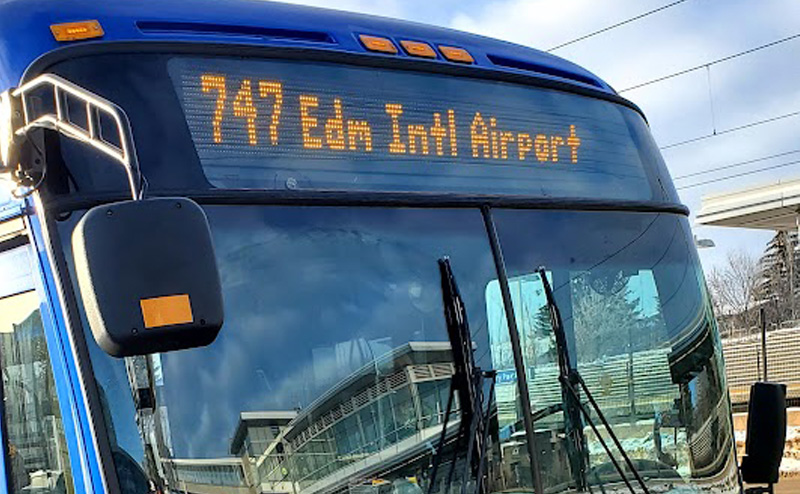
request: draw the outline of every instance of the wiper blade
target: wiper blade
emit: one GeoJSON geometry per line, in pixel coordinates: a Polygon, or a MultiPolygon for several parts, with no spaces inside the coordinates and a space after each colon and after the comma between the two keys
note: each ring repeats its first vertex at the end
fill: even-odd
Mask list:
{"type": "MultiPolygon", "coordinates": [[[[571,362],[563,322],[544,267],[540,267],[537,271],[541,279],[552,326],[555,336],[560,371],[559,378],[562,388],[562,394],[570,396],[565,396],[565,414],[568,418],[568,422],[574,422],[572,426],[578,426],[579,418],[575,421],[573,408],[580,411],[605,450],[618,473],[632,494],[636,494],[635,490],[593,420],[589,412],[581,401],[579,389],[583,391],[602,424],[642,490],[646,494],[650,494],[650,491],[604,415],[578,370],[571,362]]],[[[581,430],[580,437],[583,442],[581,447],[585,447],[585,440],[581,430]]],[[[581,475],[584,484],[585,476],[581,475]]]]}
{"type": "Polygon", "coordinates": [[[466,442],[466,461],[461,486],[461,494],[465,494],[470,473],[476,477],[476,494],[485,494],[485,487],[483,480],[487,455],[486,451],[487,447],[491,406],[495,385],[496,371],[484,371],[476,366],[465,306],[459,292],[450,264],[449,259],[445,257],[439,260],[444,312],[455,370],[452,376],[449,396],[438,445],[434,458],[428,490],[428,494],[433,494],[436,484],[436,478],[446,443],[446,434],[455,394],[458,393],[461,410],[461,419],[453,450],[449,472],[443,492],[449,493],[455,469],[457,456],[466,442]],[[484,384],[486,379],[490,380],[488,399],[484,400],[484,384]]]}

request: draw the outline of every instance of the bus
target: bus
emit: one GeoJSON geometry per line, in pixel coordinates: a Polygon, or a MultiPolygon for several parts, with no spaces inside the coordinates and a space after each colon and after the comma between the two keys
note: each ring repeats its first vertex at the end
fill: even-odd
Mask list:
{"type": "MultiPolygon", "coordinates": [[[[0,210],[1,493],[372,494],[619,492],[742,492],[720,341],[687,217],[641,110],[588,70],[541,51],[458,31],[379,17],[254,0],[130,2],[8,0],[0,5],[0,172],[15,198],[0,210]]],[[[745,481],[776,482],[779,461],[748,444],[745,481]]],[[[780,437],[781,411],[778,405],[751,421],[765,443],[780,437]]]]}

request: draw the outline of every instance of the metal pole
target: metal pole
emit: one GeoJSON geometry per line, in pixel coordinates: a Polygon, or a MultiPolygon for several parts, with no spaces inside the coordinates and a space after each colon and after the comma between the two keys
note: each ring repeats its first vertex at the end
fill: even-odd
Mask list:
{"type": "MultiPolygon", "coordinates": [[[[790,303],[789,307],[791,320],[794,321],[796,317],[795,312],[795,285],[794,280],[795,262],[794,247],[790,231],[786,229],[783,233],[785,234],[787,259],[789,290],[790,303]]],[[[797,224],[797,217],[796,222],[797,224]]]]}
{"type": "Polygon", "coordinates": [[[766,330],[767,326],[766,319],[766,312],[763,306],[760,310],[761,324],[762,362],[763,360],[763,380],[764,382],[768,381],[767,362],[766,330]]]}

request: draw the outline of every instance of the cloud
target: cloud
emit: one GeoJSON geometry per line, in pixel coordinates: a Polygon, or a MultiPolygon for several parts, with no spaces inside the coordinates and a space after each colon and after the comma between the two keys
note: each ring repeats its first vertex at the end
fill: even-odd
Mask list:
{"type": "MultiPolygon", "coordinates": [[[[689,68],[795,34],[800,20],[800,3],[777,0],[767,0],[756,4],[742,0],[721,3],[697,1],[687,2],[624,26],[558,50],[556,54],[588,68],[617,88],[623,88],[689,68]]],[[[662,146],[761,120],[800,109],[800,88],[794,83],[800,76],[800,66],[795,55],[800,46],[797,40],[710,67],[710,71],[700,70],[623,94],[645,110],[656,141],[662,146]]],[[[663,5],[663,1],[617,0],[603,3],[602,9],[589,0],[562,2],[543,0],[497,0],[483,3],[480,8],[452,15],[450,26],[538,48],[548,48],[663,5]]],[[[800,121],[798,117],[666,150],[664,155],[671,173],[675,176],[799,148],[795,129],[800,121]]],[[[703,195],[737,189],[800,174],[800,166],[767,171],[680,191],[682,199],[695,213],[699,209],[703,195]]],[[[699,233],[717,238],[717,248],[701,252],[707,268],[723,260],[728,250],[742,247],[759,254],[769,233],[724,229],[705,229],[699,233]]],[[[751,171],[788,161],[777,159],[702,176],[694,180],[678,180],[678,185],[726,177],[729,173],[751,171]]]]}

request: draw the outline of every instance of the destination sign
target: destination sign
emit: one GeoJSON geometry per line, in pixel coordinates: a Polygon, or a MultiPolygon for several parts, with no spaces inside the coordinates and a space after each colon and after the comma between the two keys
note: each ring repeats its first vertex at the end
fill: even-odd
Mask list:
{"type": "MultiPolygon", "coordinates": [[[[328,101],[316,94],[298,94],[295,101],[287,105],[292,111],[284,115],[284,82],[279,80],[257,80],[245,78],[231,86],[229,79],[225,74],[200,74],[200,90],[213,99],[214,111],[206,125],[212,130],[214,144],[244,144],[243,137],[235,134],[246,130],[247,146],[289,146],[301,144],[304,149],[327,149],[345,152],[368,153],[384,151],[394,155],[439,156],[459,157],[458,127],[456,111],[451,108],[433,111],[427,121],[406,124],[403,102],[388,102],[384,104],[385,115],[373,115],[346,105],[355,118],[345,116],[345,101],[335,96],[328,101]],[[373,132],[373,128],[388,126],[392,131],[387,134],[373,132]],[[286,130],[286,126],[296,129],[299,122],[300,135],[286,130]],[[236,119],[242,120],[238,123],[230,122],[236,119]]],[[[524,161],[535,158],[539,162],[558,162],[560,154],[572,163],[578,163],[578,150],[581,144],[574,124],[569,124],[564,134],[558,135],[506,130],[501,127],[496,116],[478,111],[462,117],[465,124],[469,124],[469,147],[472,158],[524,161]]]]}
{"type": "Polygon", "coordinates": [[[305,62],[181,58],[171,60],[169,66],[205,174],[214,186],[229,188],[296,188],[334,190],[395,190],[579,197],[611,197],[649,199],[649,186],[630,120],[641,119],[630,110],[611,103],[545,89],[448,76],[305,62]]]}

